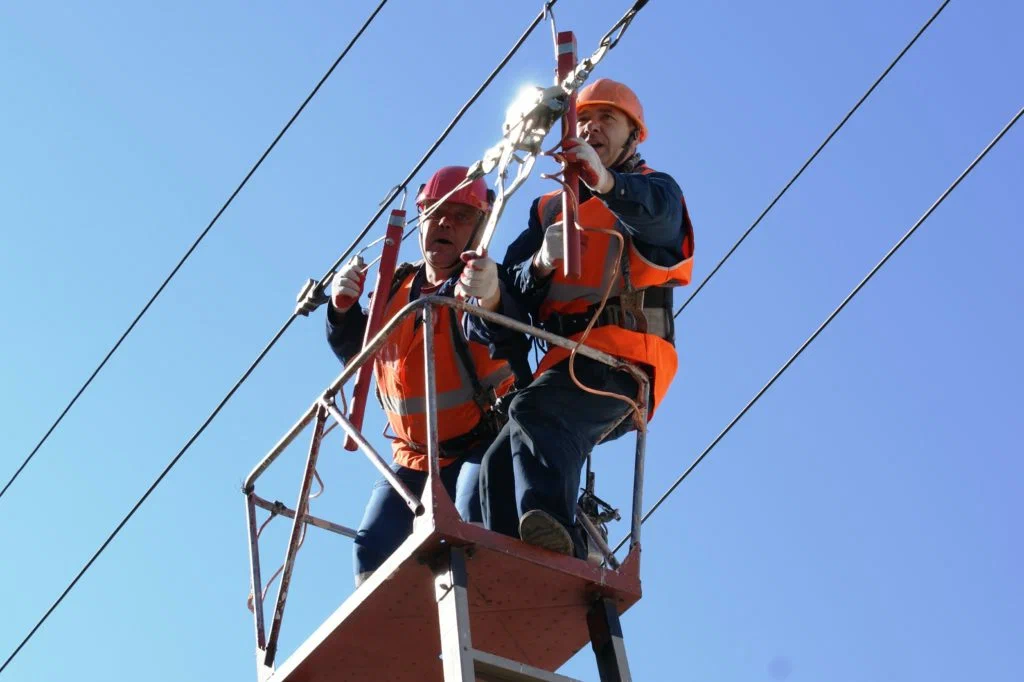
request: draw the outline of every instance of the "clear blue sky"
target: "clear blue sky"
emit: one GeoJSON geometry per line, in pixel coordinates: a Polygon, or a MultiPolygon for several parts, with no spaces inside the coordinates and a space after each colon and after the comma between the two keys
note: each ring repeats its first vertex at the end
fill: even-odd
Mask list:
{"type": "MultiPolygon", "coordinates": [[[[1020,680],[1024,600],[1021,385],[1024,130],[1014,130],[644,528],[644,598],[623,620],[636,680],[1020,680]]],[[[7,478],[376,4],[370,1],[293,3],[225,1],[215,3],[39,2],[0,4],[0,303],[8,312],[0,336],[0,478],[7,478]]],[[[325,271],[519,34],[541,3],[392,1],[107,368],[0,504],[0,656],[5,658],[288,316],[301,281],[325,271]]],[[[646,497],[655,499],[1024,102],[1019,40],[1024,6],[1004,0],[955,1],[680,320],[681,373],[651,428],[646,497]]],[[[673,173],[685,190],[696,228],[696,277],[707,272],[937,6],[938,0],[770,3],[655,0],[598,72],[631,83],[646,105],[651,136],[641,149],[653,167],[673,173]]],[[[254,680],[241,480],[339,369],[323,338],[323,314],[299,321],[3,676],[7,680],[254,680]]],[[[281,646],[291,650],[351,592],[350,542],[311,532],[297,569],[281,646]]],[[[472,161],[498,139],[503,111],[522,83],[548,83],[553,60],[547,27],[538,30],[428,167],[472,161]]],[[[313,512],[349,524],[357,523],[374,472],[330,437],[321,469],[328,487],[313,512]]],[[[557,17],[588,53],[628,2],[561,0],[557,17]]],[[[597,452],[599,493],[628,507],[628,443],[597,452]]],[[[296,448],[260,489],[266,497],[294,501],[302,455],[296,448]]],[[[529,197],[551,188],[535,177],[510,206],[494,246],[499,251],[523,227],[529,197]]],[[[284,525],[266,534],[267,567],[284,556],[284,525]]],[[[563,669],[567,675],[597,679],[587,649],[563,669]]],[[[380,429],[381,415],[372,407],[368,431],[380,429]]]]}

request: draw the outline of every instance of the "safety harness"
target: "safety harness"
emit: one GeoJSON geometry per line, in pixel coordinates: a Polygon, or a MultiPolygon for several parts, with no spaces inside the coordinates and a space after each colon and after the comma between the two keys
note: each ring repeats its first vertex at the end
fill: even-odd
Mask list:
{"type": "MultiPolygon", "coordinates": [[[[472,385],[474,401],[481,413],[481,419],[470,431],[439,443],[440,457],[453,458],[460,456],[472,447],[487,439],[492,441],[504,424],[505,418],[503,412],[494,408],[498,399],[494,387],[485,387],[481,381],[464,335],[455,314],[449,313],[450,333],[456,355],[472,385]]],[[[388,293],[388,301],[392,299],[409,275],[421,271],[422,262],[400,264],[397,268],[388,293]]],[[[426,446],[416,442],[406,441],[410,448],[419,452],[426,452],[426,446]]],[[[419,325],[423,322],[421,314],[415,317],[415,325],[419,325]]],[[[377,397],[383,406],[378,388],[377,397]]]]}
{"type": "MultiPolygon", "coordinates": [[[[612,325],[631,331],[655,335],[674,344],[673,287],[652,287],[637,289],[632,283],[629,253],[632,248],[632,236],[623,233],[624,245],[620,260],[620,270],[624,284],[624,293],[609,298],[594,325],[595,328],[612,325]]],[[[546,330],[567,338],[584,331],[600,306],[597,302],[578,314],[553,313],[540,325],[546,330]]],[[[645,165],[643,158],[635,153],[623,162],[614,166],[618,172],[633,173],[645,165]]],[[[559,202],[549,202],[549,209],[554,215],[561,210],[559,202]]]]}

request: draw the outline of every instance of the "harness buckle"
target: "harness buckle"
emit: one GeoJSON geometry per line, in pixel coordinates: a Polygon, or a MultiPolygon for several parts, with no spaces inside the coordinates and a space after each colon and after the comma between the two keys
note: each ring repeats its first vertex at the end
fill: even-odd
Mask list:
{"type": "Polygon", "coordinates": [[[641,289],[624,292],[619,295],[619,306],[621,310],[622,322],[622,326],[628,329],[642,333],[647,333],[648,329],[648,321],[643,309],[645,290],[641,289]]]}

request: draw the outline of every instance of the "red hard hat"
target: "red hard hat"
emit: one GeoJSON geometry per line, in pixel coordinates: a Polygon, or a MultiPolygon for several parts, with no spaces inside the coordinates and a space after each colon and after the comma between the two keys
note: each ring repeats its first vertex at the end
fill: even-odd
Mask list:
{"type": "Polygon", "coordinates": [[[647,137],[648,131],[644,121],[643,108],[637,96],[630,88],[623,84],[603,77],[583,89],[579,94],[577,100],[577,111],[582,110],[588,107],[603,105],[615,107],[621,111],[637,126],[638,132],[637,142],[643,142],[647,137]]]}
{"type": "MultiPolygon", "coordinates": [[[[464,166],[449,166],[438,169],[421,189],[416,200],[417,206],[422,210],[425,206],[430,205],[441,199],[466,179],[468,168],[464,166]]],[[[446,203],[450,202],[462,204],[487,212],[491,207],[488,198],[488,188],[483,178],[478,178],[446,199],[446,203]]]]}

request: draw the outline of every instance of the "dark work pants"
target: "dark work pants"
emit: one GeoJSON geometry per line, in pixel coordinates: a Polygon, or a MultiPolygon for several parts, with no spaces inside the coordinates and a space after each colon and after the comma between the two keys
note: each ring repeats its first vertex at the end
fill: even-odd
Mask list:
{"type": "MultiPolygon", "coordinates": [[[[582,468],[587,456],[604,433],[631,411],[627,403],[613,398],[586,393],[572,382],[566,360],[546,371],[531,384],[515,394],[509,406],[508,421],[484,456],[480,471],[480,496],[484,525],[491,530],[518,538],[518,519],[529,510],[544,510],[572,530],[582,468]]],[[[637,382],[626,373],[578,355],[574,364],[576,377],[586,386],[636,399],[638,390],[637,382]]],[[[620,435],[627,430],[620,427],[612,436],[620,435]]]]}
{"type": "MultiPolygon", "coordinates": [[[[357,584],[380,566],[411,533],[414,519],[413,514],[401,496],[385,479],[381,478],[375,483],[354,541],[353,555],[354,569],[357,584]]],[[[441,469],[441,481],[463,520],[477,523],[481,522],[478,479],[479,464],[487,443],[483,443],[455,462],[441,469]]],[[[390,467],[416,497],[421,496],[428,476],[427,472],[406,468],[394,463],[390,467]]]]}

